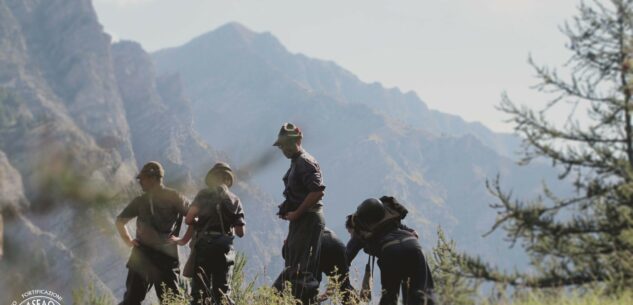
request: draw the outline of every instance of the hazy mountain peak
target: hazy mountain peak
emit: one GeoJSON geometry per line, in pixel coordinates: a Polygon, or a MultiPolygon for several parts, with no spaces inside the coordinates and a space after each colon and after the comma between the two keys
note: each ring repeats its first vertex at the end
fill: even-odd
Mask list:
{"type": "Polygon", "coordinates": [[[230,22],[211,31],[201,35],[193,39],[181,47],[196,49],[247,49],[259,51],[264,50],[270,50],[287,52],[283,45],[279,41],[278,39],[268,32],[258,33],[237,22],[230,22]]]}
{"type": "Polygon", "coordinates": [[[211,32],[217,35],[234,35],[242,38],[246,40],[250,40],[258,34],[252,30],[248,28],[242,24],[237,22],[230,22],[221,26],[215,30],[211,32]]]}

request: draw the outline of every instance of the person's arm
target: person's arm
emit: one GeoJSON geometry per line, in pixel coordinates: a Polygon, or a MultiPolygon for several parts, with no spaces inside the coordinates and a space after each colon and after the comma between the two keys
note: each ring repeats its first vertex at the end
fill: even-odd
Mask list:
{"type": "Polygon", "coordinates": [[[131,219],[129,218],[124,218],[118,217],[115,224],[118,232],[125,244],[131,247],[138,246],[140,245],[138,240],[132,238],[126,226],[127,222],[131,219]]]}
{"type": "Polygon", "coordinates": [[[236,195],[229,207],[230,207],[233,214],[231,218],[232,218],[232,225],[235,235],[241,238],[245,235],[246,231],[245,213],[240,200],[236,195]]]}
{"type": "Polygon", "coordinates": [[[199,209],[197,205],[192,204],[189,209],[186,215],[185,220],[185,224],[189,225],[187,226],[192,226],[195,222],[195,218],[196,218],[199,212],[199,209]]]}
{"type": "Polygon", "coordinates": [[[126,226],[127,223],[132,219],[138,216],[139,205],[141,204],[141,200],[139,196],[129,203],[117,217],[115,223],[118,232],[125,244],[131,247],[140,245],[139,241],[132,238],[126,226]]]}
{"type": "Polygon", "coordinates": [[[172,235],[169,239],[169,241],[177,244],[183,246],[187,244],[191,239],[193,235],[193,226],[189,225],[186,232],[185,233],[182,238],[178,238],[178,237],[172,235]]]}
{"type": "Polygon", "coordinates": [[[291,221],[297,220],[309,209],[321,200],[324,195],[324,191],[326,187],[323,183],[322,175],[319,167],[317,163],[310,160],[300,159],[296,165],[295,171],[297,171],[296,175],[303,185],[309,192],[297,209],[291,212],[287,213],[285,219],[291,221]]]}
{"type": "Polygon", "coordinates": [[[240,238],[244,236],[246,231],[246,226],[244,225],[234,226],[235,234],[240,238]]]}
{"type": "Polygon", "coordinates": [[[363,248],[364,244],[362,240],[356,237],[352,236],[348,242],[346,246],[346,251],[347,265],[349,266],[353,260],[357,255],[359,251],[363,248]]]}
{"type": "Polygon", "coordinates": [[[180,245],[185,245],[191,238],[193,234],[193,225],[197,216],[199,209],[197,205],[191,204],[187,212],[184,221],[189,226],[185,234],[181,239],[175,236],[170,236],[169,240],[180,245]]]}
{"type": "Polygon", "coordinates": [[[324,191],[316,191],[314,192],[310,192],[306,197],[300,206],[294,211],[289,212],[285,215],[285,219],[291,221],[298,220],[303,214],[303,213],[319,202],[324,195],[324,191]]]}
{"type": "Polygon", "coordinates": [[[180,235],[181,226],[188,211],[189,204],[189,200],[183,195],[178,193],[176,193],[176,198],[174,202],[176,203],[176,208],[178,211],[178,219],[175,227],[171,235],[176,236],[180,235]]]}

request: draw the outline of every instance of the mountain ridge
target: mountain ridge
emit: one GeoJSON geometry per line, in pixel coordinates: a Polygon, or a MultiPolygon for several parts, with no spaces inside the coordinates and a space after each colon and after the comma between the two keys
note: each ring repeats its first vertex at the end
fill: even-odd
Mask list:
{"type": "MultiPolygon", "coordinates": [[[[386,88],[379,82],[364,83],[353,73],[332,61],[327,61],[311,58],[301,53],[291,53],[269,32],[257,33],[236,22],[232,22],[199,36],[180,46],[159,50],[153,53],[153,57],[160,62],[161,57],[167,56],[176,49],[203,49],[210,54],[216,49],[222,49],[224,53],[231,52],[247,52],[262,61],[258,65],[265,64],[283,74],[289,79],[296,82],[305,89],[329,95],[333,98],[342,102],[363,104],[410,125],[438,134],[459,135],[470,133],[476,136],[484,143],[503,155],[513,157],[519,147],[519,140],[511,134],[493,132],[479,122],[467,122],[457,116],[430,109],[418,96],[414,91],[404,92],[397,87],[386,88]]],[[[173,63],[172,65],[164,64],[162,71],[175,71],[180,64],[173,63]]]]}
{"type": "MultiPolygon", "coordinates": [[[[484,134],[491,137],[486,141],[476,133],[477,124],[468,125],[456,116],[441,114],[440,119],[431,117],[437,112],[429,109],[414,93],[402,94],[398,89],[386,89],[379,85],[362,83],[351,73],[333,64],[290,53],[282,47],[267,48],[253,44],[243,44],[240,37],[217,35],[212,32],[202,36],[207,42],[202,49],[199,39],[197,45],[187,44],[152,54],[158,73],[180,73],[185,90],[191,98],[194,115],[194,127],[207,141],[226,153],[238,164],[275,150],[270,146],[281,123],[290,121],[301,127],[304,133],[303,146],[319,160],[327,186],[325,201],[326,223],[343,237],[342,216],[351,213],[364,196],[394,195],[410,206],[413,223],[423,232],[426,242],[433,241],[435,225],[442,224],[461,246],[477,249],[489,258],[497,255],[502,236],[494,235],[495,241],[482,240],[482,236],[494,221],[494,212],[487,207],[493,198],[485,189],[485,180],[502,170],[509,182],[522,183],[529,195],[542,182],[541,173],[548,180],[557,180],[551,168],[537,164],[525,169],[519,168],[494,141],[497,136],[487,129],[484,134]],[[334,65],[336,69],[322,69],[322,65],[334,65]]],[[[266,167],[253,175],[254,183],[271,192],[275,200],[282,201],[280,179],[285,169],[284,161],[279,156],[266,167]]],[[[515,253],[504,257],[507,266],[520,255],[515,253]]],[[[232,33],[222,26],[223,33],[232,33]]]]}

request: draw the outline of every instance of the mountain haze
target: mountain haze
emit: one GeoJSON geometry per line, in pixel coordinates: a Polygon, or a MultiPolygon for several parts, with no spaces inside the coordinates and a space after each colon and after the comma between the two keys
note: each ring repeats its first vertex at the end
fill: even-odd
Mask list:
{"type": "Polygon", "coordinates": [[[272,145],[282,122],[296,122],[305,133],[304,147],[320,161],[327,187],[325,201],[326,223],[344,239],[343,220],[365,198],[390,194],[399,198],[412,211],[406,222],[420,231],[425,252],[430,249],[437,225],[445,227],[461,248],[512,264],[517,261],[514,252],[508,255],[497,234],[483,240],[480,235],[490,227],[495,213],[487,208],[492,199],[483,186],[486,179],[500,173],[507,185],[517,186],[516,194],[532,195],[542,180],[555,180],[554,170],[539,164],[521,169],[509,157],[519,141],[512,136],[494,133],[478,123],[467,123],[459,117],[430,110],[416,94],[365,82],[334,63],[291,53],[270,33],[256,33],[235,22],[193,39],[185,45],[148,54],[136,41],[113,42],[100,25],[90,0],[0,0],[0,206],[1,216],[0,295],[14,297],[34,286],[57,291],[70,303],[73,290],[92,282],[97,293],[113,300],[122,298],[129,248],[123,245],[114,227],[115,217],[131,199],[142,192],[134,179],[139,167],[151,159],[161,162],[166,168],[166,184],[193,198],[207,170],[217,161],[230,162],[239,177],[233,189],[243,201],[249,234],[235,246],[249,257],[248,275],[262,275],[264,284],[281,269],[280,251],[287,223],[275,217],[276,205],[282,201],[282,177],[289,163],[272,145]]]}
{"type": "MultiPolygon", "coordinates": [[[[431,110],[412,92],[404,94],[397,89],[383,88],[379,83],[365,84],[351,73],[330,62],[310,58],[304,55],[289,53],[274,36],[268,33],[256,33],[237,23],[231,23],[193,39],[183,46],[158,51],[153,54],[158,73],[181,74],[184,89],[191,98],[194,117],[194,128],[213,146],[225,152],[238,164],[274,150],[271,145],[281,124],[289,120],[303,128],[305,148],[320,161],[327,187],[325,200],[326,222],[344,237],[343,220],[364,198],[391,194],[402,199],[413,211],[410,222],[422,232],[428,249],[437,225],[442,225],[465,248],[495,258],[505,248],[498,234],[486,240],[481,238],[493,222],[495,213],[487,207],[493,199],[485,189],[485,180],[501,173],[506,184],[522,186],[515,193],[530,195],[540,188],[542,180],[556,180],[554,170],[538,164],[523,169],[506,156],[517,147],[518,140],[508,135],[494,133],[477,123],[468,123],[457,117],[431,110]]],[[[252,182],[271,192],[277,201],[281,201],[281,178],[288,163],[280,156],[268,167],[253,174],[252,182]]],[[[507,267],[515,261],[516,255],[503,256],[507,267]]]]}
{"type": "MultiPolygon", "coordinates": [[[[0,183],[2,216],[3,254],[0,264],[0,295],[12,298],[35,286],[58,292],[69,302],[74,289],[85,288],[85,283],[93,283],[98,294],[113,299],[122,297],[126,272],[125,263],[130,250],[122,244],[114,226],[115,215],[140,191],[134,180],[138,167],[150,160],[160,161],[166,168],[166,185],[180,189],[191,199],[202,185],[202,179],[214,162],[229,160],[227,156],[210,147],[192,128],[193,116],[188,99],[180,87],[177,75],[155,76],[150,56],[137,43],[123,42],[114,45],[97,20],[90,0],[0,0],[0,183]]],[[[268,265],[275,267],[278,262],[275,252],[281,242],[282,233],[273,211],[274,205],[271,198],[257,188],[244,182],[240,182],[233,188],[246,204],[249,235],[237,245],[239,249],[262,253],[252,257],[252,274],[268,265]]]]}
{"type": "Polygon", "coordinates": [[[459,136],[469,134],[476,136],[481,142],[507,157],[513,157],[518,148],[519,139],[509,134],[494,133],[478,122],[469,123],[457,116],[430,109],[413,91],[403,93],[397,88],[385,88],[379,83],[364,83],[357,76],[332,62],[314,59],[301,54],[292,54],[270,33],[256,33],[238,23],[229,23],[213,31],[198,37],[180,47],[161,50],[153,53],[161,71],[187,71],[183,76],[192,96],[197,96],[201,93],[208,93],[208,86],[215,86],[209,82],[216,81],[221,85],[230,83],[223,79],[209,79],[208,70],[213,70],[216,75],[227,74],[231,75],[243,73],[239,77],[245,81],[260,75],[245,75],[255,70],[270,76],[276,75],[305,89],[310,92],[325,94],[342,103],[362,104],[403,123],[439,135],[459,136]],[[213,60],[222,57],[226,62],[213,60]],[[192,58],[199,59],[194,62],[192,58]]]}

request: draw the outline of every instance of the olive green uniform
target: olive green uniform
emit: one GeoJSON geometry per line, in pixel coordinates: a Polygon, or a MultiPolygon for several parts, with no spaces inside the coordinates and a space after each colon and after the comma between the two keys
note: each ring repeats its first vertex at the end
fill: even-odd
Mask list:
{"type": "Polygon", "coordinates": [[[155,188],[133,199],[119,215],[118,219],[127,219],[136,218],[136,238],[141,246],[135,246],[127,263],[128,273],[126,281],[126,291],[121,305],[141,304],[149,290],[153,285],[158,296],[161,301],[166,288],[177,291],[177,278],[179,267],[177,245],[167,241],[171,235],[178,236],[182,221],[188,207],[188,202],[184,196],[172,189],[160,185],[155,188]]]}
{"type": "Polygon", "coordinates": [[[201,299],[207,300],[210,298],[214,304],[222,304],[224,298],[228,304],[233,304],[230,294],[230,285],[235,256],[235,251],[233,247],[233,237],[232,228],[236,226],[245,226],[244,212],[239,198],[226,188],[220,187],[216,189],[205,189],[199,192],[191,205],[198,208],[198,220],[194,225],[196,236],[194,248],[195,253],[194,264],[195,273],[192,280],[192,304],[199,304],[201,299]],[[211,288],[211,296],[205,287],[211,288]]]}
{"type": "MultiPolygon", "coordinates": [[[[322,208],[323,204],[320,200],[298,219],[289,222],[289,229],[286,241],[287,247],[284,270],[274,283],[274,287],[281,291],[284,287],[284,282],[289,281],[292,285],[293,295],[307,304],[312,301],[318,292],[319,281],[318,266],[321,247],[321,237],[325,224],[322,208]]],[[[280,207],[280,215],[297,209],[311,192],[323,191],[325,187],[320,168],[316,160],[306,152],[302,150],[291,158],[291,164],[283,179],[285,187],[284,194],[286,199],[280,207]]]]}

